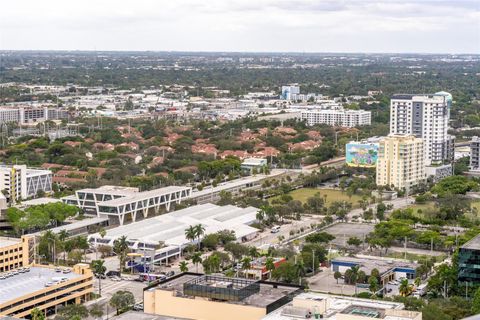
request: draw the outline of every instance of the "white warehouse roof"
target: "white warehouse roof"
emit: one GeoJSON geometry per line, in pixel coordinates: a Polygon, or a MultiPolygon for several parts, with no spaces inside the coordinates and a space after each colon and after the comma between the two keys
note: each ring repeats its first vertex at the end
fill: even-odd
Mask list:
{"type": "MultiPolygon", "coordinates": [[[[220,206],[208,203],[201,205],[197,205],[151,218],[118,227],[108,230],[104,238],[112,245],[114,240],[123,236],[127,237],[129,241],[133,242],[132,248],[136,249],[139,243],[143,243],[156,245],[163,241],[166,246],[182,246],[191,243],[185,237],[185,230],[190,226],[201,224],[205,229],[205,234],[211,234],[225,229],[234,231],[237,239],[250,236],[258,231],[258,229],[248,226],[256,221],[256,215],[259,209],[252,207],[242,208],[230,205],[220,206]]],[[[98,233],[90,236],[90,239],[102,239],[98,233]]]]}

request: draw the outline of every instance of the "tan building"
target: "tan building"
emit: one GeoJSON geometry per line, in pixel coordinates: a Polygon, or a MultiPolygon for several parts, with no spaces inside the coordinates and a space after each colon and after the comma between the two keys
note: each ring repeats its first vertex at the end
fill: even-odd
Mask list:
{"type": "Polygon", "coordinates": [[[376,171],[376,184],[379,186],[392,186],[401,189],[408,189],[426,180],[425,171],[423,144],[423,140],[412,135],[391,135],[381,140],[379,144],[378,161],[376,171]]]}
{"type": "Polygon", "coordinates": [[[422,320],[422,312],[410,311],[404,310],[404,306],[402,303],[378,300],[362,299],[354,297],[342,296],[338,296],[313,292],[299,294],[289,303],[264,317],[262,320],[280,320],[303,319],[321,319],[344,320],[367,320],[371,319],[398,320],[422,320]]]}
{"type": "Polygon", "coordinates": [[[144,292],[144,312],[146,313],[184,319],[219,320],[243,320],[247,319],[252,320],[262,319],[266,315],[290,301],[291,297],[303,290],[299,286],[282,284],[238,278],[228,278],[223,276],[205,275],[200,275],[192,273],[183,273],[147,288],[144,292]]]}
{"type": "Polygon", "coordinates": [[[15,238],[10,238],[0,237],[0,274],[6,272],[22,267],[29,265],[29,244],[30,238],[23,235],[21,239],[15,238]]]}
{"type": "Polygon", "coordinates": [[[87,300],[93,291],[93,274],[88,265],[89,264],[78,264],[71,268],[59,268],[36,265],[26,268],[21,268],[14,272],[9,272],[10,276],[4,276],[0,277],[0,316],[10,316],[18,318],[22,318],[30,315],[32,309],[37,308],[48,314],[54,313],[57,306],[73,303],[79,304],[87,300]]]}

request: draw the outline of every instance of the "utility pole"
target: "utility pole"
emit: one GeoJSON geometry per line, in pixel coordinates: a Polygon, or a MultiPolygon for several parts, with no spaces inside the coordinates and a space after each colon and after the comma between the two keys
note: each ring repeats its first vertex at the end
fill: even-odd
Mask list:
{"type": "Polygon", "coordinates": [[[315,249],[312,249],[312,263],[313,275],[315,275],[315,249]]]}

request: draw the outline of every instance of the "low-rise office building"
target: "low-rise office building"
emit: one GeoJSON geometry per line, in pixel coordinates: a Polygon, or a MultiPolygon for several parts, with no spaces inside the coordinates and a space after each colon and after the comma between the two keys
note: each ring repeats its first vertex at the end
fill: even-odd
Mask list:
{"type": "Polygon", "coordinates": [[[416,277],[416,269],[419,264],[392,259],[370,258],[364,257],[360,258],[352,257],[339,257],[331,260],[331,270],[334,272],[338,271],[342,273],[354,266],[359,266],[360,270],[364,271],[366,275],[370,275],[373,269],[378,269],[380,276],[380,285],[384,287],[386,286],[388,282],[396,280],[397,281],[403,278],[408,279],[411,283],[416,277]]]}
{"type": "Polygon", "coordinates": [[[5,196],[11,201],[15,202],[18,200],[24,200],[28,198],[37,196],[39,192],[50,193],[52,190],[52,172],[48,170],[28,168],[26,165],[14,165],[10,166],[0,166],[0,190],[5,190],[5,196]]]}
{"type": "Polygon", "coordinates": [[[242,162],[241,167],[243,169],[251,173],[256,169],[257,173],[261,173],[263,169],[263,168],[267,166],[267,159],[263,158],[247,158],[242,162]]]}
{"type": "Polygon", "coordinates": [[[466,243],[460,248],[458,258],[459,271],[458,278],[460,282],[472,282],[478,284],[480,283],[480,234],[466,243]]]}
{"type": "Polygon", "coordinates": [[[378,300],[363,299],[352,297],[330,295],[312,292],[302,293],[294,297],[291,302],[262,318],[264,320],[316,319],[347,320],[368,320],[373,318],[377,319],[392,320],[422,320],[422,312],[410,311],[404,310],[404,306],[402,303],[378,300]]]}
{"type": "Polygon", "coordinates": [[[12,238],[0,237],[0,273],[7,272],[19,268],[24,267],[29,265],[29,251],[31,238],[23,235],[21,239],[17,238],[12,238]]]}
{"type": "Polygon", "coordinates": [[[254,238],[259,230],[249,225],[257,221],[256,216],[259,209],[252,207],[242,208],[230,205],[220,206],[208,203],[206,204],[193,206],[122,226],[107,230],[103,238],[99,233],[89,236],[89,240],[94,246],[104,244],[113,246],[114,240],[126,235],[131,251],[141,254],[140,262],[163,262],[180,257],[183,248],[202,239],[191,240],[186,238],[185,230],[191,226],[201,224],[205,229],[205,235],[225,230],[235,231],[236,240],[240,242],[254,238]]]}
{"type": "Polygon", "coordinates": [[[127,221],[137,221],[137,217],[141,216],[146,219],[151,210],[157,212],[163,207],[169,212],[172,203],[179,203],[191,196],[191,187],[172,186],[141,192],[136,188],[130,188],[110,186],[104,186],[96,189],[83,189],[76,191],[75,196],[70,196],[62,198],[65,203],[75,205],[89,213],[94,213],[99,217],[107,217],[114,220],[113,223],[118,223],[122,225],[127,221]]]}
{"type": "Polygon", "coordinates": [[[34,265],[19,273],[0,280],[0,316],[12,316],[18,318],[26,317],[30,315],[32,309],[37,308],[47,314],[54,314],[57,307],[63,305],[71,303],[79,304],[88,300],[93,290],[93,273],[89,268],[88,264],[77,264],[73,268],[57,269],[54,267],[38,266],[34,265]]]}
{"type": "Polygon", "coordinates": [[[144,311],[147,313],[185,319],[221,320],[227,319],[232,320],[258,320],[290,301],[296,295],[302,291],[300,286],[245,279],[211,275],[202,275],[191,273],[183,273],[146,288],[144,292],[144,311]]]}

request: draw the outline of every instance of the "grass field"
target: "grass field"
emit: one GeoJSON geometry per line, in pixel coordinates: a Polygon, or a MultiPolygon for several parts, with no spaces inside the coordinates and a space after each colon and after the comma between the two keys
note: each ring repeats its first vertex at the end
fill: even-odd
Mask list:
{"type": "MultiPolygon", "coordinates": [[[[329,189],[304,188],[302,188],[293,191],[289,193],[293,198],[294,200],[298,200],[304,203],[308,198],[313,196],[318,192],[322,197],[327,196],[326,201],[328,205],[336,201],[346,201],[352,203],[353,208],[358,208],[359,206],[358,200],[361,200],[361,197],[357,195],[353,195],[351,198],[345,193],[339,190],[329,189]]],[[[274,198],[269,199],[273,200],[274,198]]]]}
{"type": "MultiPolygon", "coordinates": [[[[408,207],[414,209],[414,211],[413,213],[419,217],[421,217],[422,216],[418,214],[418,210],[420,210],[424,211],[430,209],[434,209],[435,207],[435,205],[433,201],[430,201],[423,204],[415,204],[408,207]]],[[[474,201],[472,201],[471,205],[472,209],[475,208],[476,208],[477,212],[477,217],[480,217],[480,201],[478,200],[474,201]]],[[[476,217],[471,217],[474,218],[476,217]]]]}

